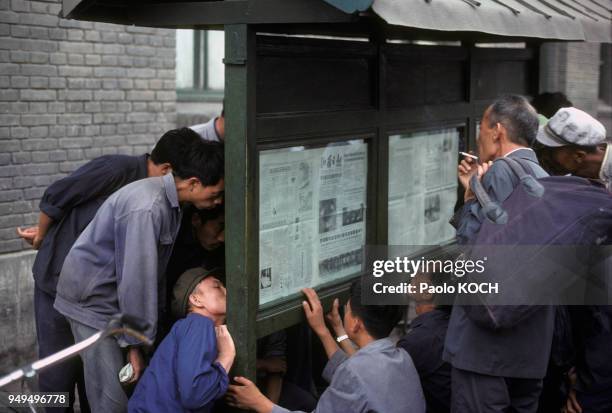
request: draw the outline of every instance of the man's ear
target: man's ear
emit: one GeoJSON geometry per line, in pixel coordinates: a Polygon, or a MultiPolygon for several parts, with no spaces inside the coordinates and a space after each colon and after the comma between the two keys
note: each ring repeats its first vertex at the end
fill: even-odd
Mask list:
{"type": "Polygon", "coordinates": [[[203,306],[199,299],[196,295],[192,293],[192,294],[189,295],[189,302],[191,305],[192,306],[198,308],[202,308],[203,306]]]}
{"type": "Polygon", "coordinates": [[[197,186],[197,185],[201,183],[199,179],[195,177],[191,177],[186,179],[185,180],[185,181],[189,190],[189,191],[193,191],[197,186]]]}
{"type": "Polygon", "coordinates": [[[581,165],[585,160],[588,154],[587,153],[587,152],[581,149],[577,149],[579,150],[575,150],[572,157],[574,162],[578,165],[581,165]]]}
{"type": "Polygon", "coordinates": [[[361,319],[356,317],[354,317],[354,322],[352,323],[351,332],[354,336],[355,335],[360,331],[363,330],[363,323],[361,319]]]}
{"type": "Polygon", "coordinates": [[[493,138],[494,141],[499,141],[503,140],[502,138],[506,136],[506,130],[504,126],[499,122],[498,121],[495,125],[495,134],[493,138]]]}
{"type": "Polygon", "coordinates": [[[172,167],[170,163],[166,162],[167,163],[163,163],[160,165],[160,168],[162,175],[165,175],[171,172],[172,172],[172,167]]]}

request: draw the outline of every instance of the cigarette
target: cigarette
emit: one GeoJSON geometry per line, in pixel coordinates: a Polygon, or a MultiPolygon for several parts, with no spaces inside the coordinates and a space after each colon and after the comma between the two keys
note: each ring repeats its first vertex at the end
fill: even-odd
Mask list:
{"type": "Polygon", "coordinates": [[[480,159],[476,156],[465,152],[461,152],[460,150],[459,154],[464,156],[467,157],[471,158],[475,160],[476,160],[480,159]]]}

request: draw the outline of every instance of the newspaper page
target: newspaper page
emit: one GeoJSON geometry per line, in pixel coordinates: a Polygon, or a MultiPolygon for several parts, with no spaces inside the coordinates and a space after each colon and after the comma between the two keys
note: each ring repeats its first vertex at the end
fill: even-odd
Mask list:
{"type": "Polygon", "coordinates": [[[448,222],[452,214],[456,202],[457,180],[456,168],[458,156],[459,134],[457,129],[444,130],[401,135],[394,135],[389,137],[389,178],[388,245],[436,245],[452,239],[455,233],[454,229],[448,222]]]}
{"type": "Polygon", "coordinates": [[[331,144],[325,148],[306,149],[301,147],[260,152],[260,305],[298,292],[302,288],[315,286],[360,272],[363,267],[363,247],[365,243],[365,225],[367,170],[367,144],[361,140],[331,144]]]}

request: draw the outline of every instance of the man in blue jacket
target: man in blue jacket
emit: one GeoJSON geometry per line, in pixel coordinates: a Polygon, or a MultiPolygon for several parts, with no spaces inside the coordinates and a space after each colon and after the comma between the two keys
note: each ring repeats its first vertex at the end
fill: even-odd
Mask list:
{"type": "MultiPolygon", "coordinates": [[[[91,221],[102,204],[109,196],[120,188],[132,182],[149,177],[163,176],[178,162],[183,151],[199,141],[198,135],[187,129],[169,131],[160,138],[151,153],[138,156],[118,155],[106,155],[90,161],[66,177],[55,182],[46,189],[41,200],[38,226],[17,230],[20,236],[38,250],[33,267],[33,273],[35,282],[34,301],[39,357],[43,358],[75,343],[67,320],[53,308],[59,275],[66,256],[80,234],[91,221]]],[[[39,390],[54,392],[68,392],[72,406],[75,386],[78,382],[80,404],[82,411],[88,411],[87,400],[85,396],[81,361],[76,357],[56,367],[42,372],[39,376],[39,390]]],[[[71,406],[64,411],[73,411],[71,406]]]]}
{"type": "Polygon", "coordinates": [[[224,395],[229,384],[228,373],[235,358],[235,349],[232,338],[225,325],[226,303],[226,291],[221,281],[223,274],[219,269],[206,270],[200,266],[184,272],[179,278],[174,288],[172,306],[175,317],[180,318],[174,325],[169,333],[160,344],[129,401],[128,409],[130,413],[200,412],[205,413],[210,411],[215,401],[224,395]]]}

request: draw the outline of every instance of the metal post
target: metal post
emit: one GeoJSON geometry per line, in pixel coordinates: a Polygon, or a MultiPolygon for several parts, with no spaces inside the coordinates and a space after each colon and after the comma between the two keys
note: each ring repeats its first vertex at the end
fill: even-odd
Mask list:
{"type": "Polygon", "coordinates": [[[225,115],[226,121],[225,160],[226,214],[226,265],[228,300],[227,324],[236,346],[237,357],[232,370],[232,376],[240,375],[255,379],[256,345],[255,323],[258,304],[258,196],[256,192],[257,150],[255,142],[255,32],[249,25],[243,24],[225,25],[225,115]]]}

